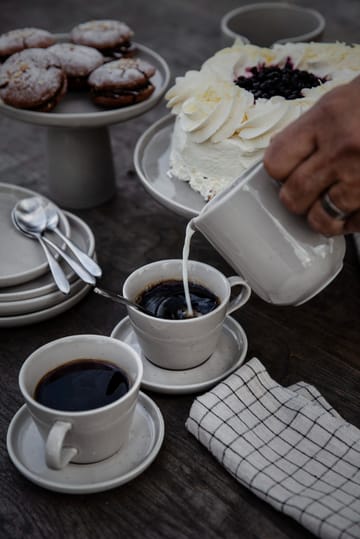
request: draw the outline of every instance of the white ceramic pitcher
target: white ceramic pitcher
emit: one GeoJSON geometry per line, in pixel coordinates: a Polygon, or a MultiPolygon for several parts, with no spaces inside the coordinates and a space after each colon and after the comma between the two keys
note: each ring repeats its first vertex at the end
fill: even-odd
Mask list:
{"type": "Polygon", "coordinates": [[[304,217],[295,215],[289,212],[279,199],[279,184],[269,176],[260,161],[207,204],[197,217],[192,220],[192,228],[199,230],[236,271],[245,278],[255,293],[267,302],[280,305],[299,305],[307,301],[327,286],[341,270],[345,251],[345,240],[343,236],[328,238],[311,230],[304,217]]]}

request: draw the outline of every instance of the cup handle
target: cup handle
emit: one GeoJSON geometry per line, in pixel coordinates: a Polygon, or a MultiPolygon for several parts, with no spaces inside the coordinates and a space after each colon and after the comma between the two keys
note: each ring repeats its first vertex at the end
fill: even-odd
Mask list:
{"type": "Polygon", "coordinates": [[[241,291],[234,298],[229,301],[227,308],[226,314],[228,315],[242,306],[247,302],[250,297],[251,293],[251,289],[248,283],[241,277],[236,275],[237,276],[233,276],[227,277],[229,283],[231,288],[235,286],[242,286],[241,291]]]}
{"type": "Polygon", "coordinates": [[[68,447],[63,447],[64,440],[66,435],[72,428],[72,423],[61,421],[56,421],[51,428],[46,441],[45,450],[46,463],[48,467],[57,470],[63,469],[78,452],[76,448],[68,447]]]}

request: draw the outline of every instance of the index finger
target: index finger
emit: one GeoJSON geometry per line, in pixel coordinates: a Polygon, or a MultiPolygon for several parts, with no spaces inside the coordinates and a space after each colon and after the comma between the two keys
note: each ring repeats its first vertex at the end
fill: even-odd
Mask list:
{"type": "Polygon", "coordinates": [[[264,155],[264,165],[269,174],[277,180],[283,181],[305,160],[316,150],[316,123],[311,115],[306,113],[290,124],[272,139],[264,155]]]}

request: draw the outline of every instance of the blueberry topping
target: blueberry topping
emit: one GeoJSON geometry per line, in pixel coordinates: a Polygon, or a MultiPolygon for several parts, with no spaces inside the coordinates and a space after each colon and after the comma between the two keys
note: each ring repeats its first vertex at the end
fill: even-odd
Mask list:
{"type": "Polygon", "coordinates": [[[289,100],[303,97],[302,90],[305,88],[311,88],[323,84],[327,79],[321,78],[307,71],[294,68],[290,59],[287,59],[286,64],[282,67],[275,65],[266,66],[262,64],[247,69],[249,75],[243,76],[239,76],[234,82],[236,85],[249,91],[254,95],[255,99],[262,98],[269,99],[275,96],[281,96],[289,100]]]}

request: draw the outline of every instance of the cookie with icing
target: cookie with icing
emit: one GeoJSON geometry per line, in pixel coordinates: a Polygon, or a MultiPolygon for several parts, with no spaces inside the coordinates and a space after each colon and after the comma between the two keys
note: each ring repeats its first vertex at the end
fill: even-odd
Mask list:
{"type": "Polygon", "coordinates": [[[0,68],[0,96],[6,104],[14,107],[39,111],[44,112],[49,112],[55,107],[65,94],[67,87],[67,77],[57,58],[47,49],[34,48],[30,48],[14,54],[8,58],[0,68]]]}
{"type": "Polygon", "coordinates": [[[155,73],[155,68],[147,62],[139,59],[131,59],[121,59],[107,63],[93,71],[89,77],[88,82],[91,89],[91,97],[96,104],[106,107],[122,107],[134,104],[145,100],[150,97],[154,90],[154,86],[150,80],[155,73]]]}
{"type": "Polygon", "coordinates": [[[117,59],[126,58],[134,58],[138,56],[139,50],[137,46],[130,42],[128,42],[120,46],[115,49],[103,51],[104,55],[104,62],[109,62],[113,61],[117,59]]]}
{"type": "Polygon", "coordinates": [[[85,89],[88,87],[87,83],[87,79],[91,72],[104,63],[104,56],[97,50],[95,48],[71,43],[59,43],[52,46],[48,49],[51,53],[55,55],[66,74],[68,79],[68,85],[69,89],[85,89]]]}
{"type": "Polygon", "coordinates": [[[71,41],[74,43],[93,47],[101,51],[104,56],[108,57],[133,55],[133,46],[131,42],[134,32],[130,29],[128,25],[123,22],[115,20],[93,20],[78,25],[71,30],[71,41]]]}
{"type": "Polygon", "coordinates": [[[22,28],[20,29],[16,29],[0,35],[0,61],[4,61],[13,54],[29,48],[46,48],[54,44],[55,40],[52,34],[45,30],[36,28],[22,28]]]}

